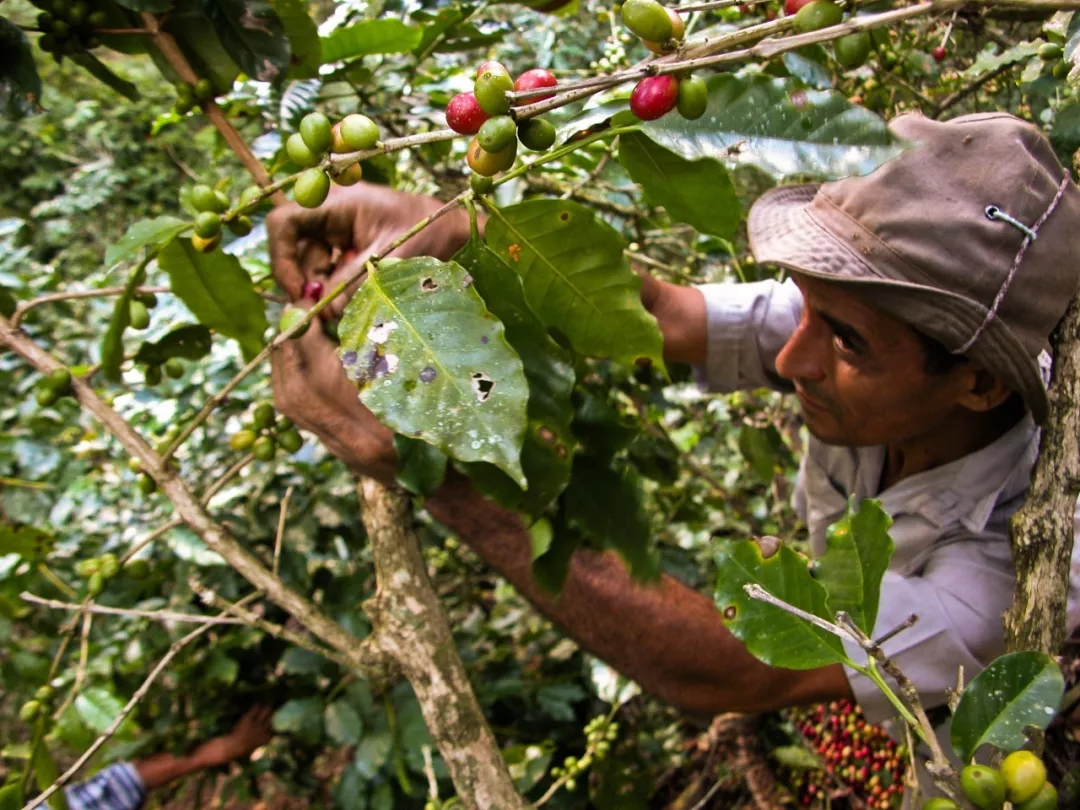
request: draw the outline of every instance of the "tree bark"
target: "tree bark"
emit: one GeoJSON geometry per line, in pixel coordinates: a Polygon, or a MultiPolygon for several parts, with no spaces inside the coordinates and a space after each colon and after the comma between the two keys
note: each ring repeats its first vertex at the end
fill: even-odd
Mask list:
{"type": "Polygon", "coordinates": [[[1040,449],[1026,503],[1010,520],[1010,535],[1016,578],[1013,604],[1003,617],[1009,651],[1034,650],[1054,654],[1060,650],[1067,634],[1066,609],[1074,536],[1074,514],[1080,489],[1080,300],[1079,296],[1073,300],[1051,338],[1054,354],[1053,377],[1049,392],[1049,412],[1041,434],[1040,449]]]}
{"type": "Polygon", "coordinates": [[[487,723],[456,649],[442,604],[432,588],[412,524],[412,506],[407,496],[366,477],[357,486],[378,580],[376,595],[362,606],[375,628],[372,636],[380,650],[395,660],[415,690],[427,725],[447,765],[459,798],[468,810],[524,810],[528,806],[516,790],[495,739],[487,723]]]}

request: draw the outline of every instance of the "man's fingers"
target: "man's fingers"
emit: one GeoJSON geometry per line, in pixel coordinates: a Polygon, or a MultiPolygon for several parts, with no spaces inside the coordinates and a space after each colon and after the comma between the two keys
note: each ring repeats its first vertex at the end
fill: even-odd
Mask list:
{"type": "Polygon", "coordinates": [[[275,208],[267,217],[268,243],[270,258],[276,281],[292,301],[301,298],[303,284],[307,280],[305,274],[309,251],[316,245],[322,245],[328,257],[330,248],[330,238],[327,213],[322,208],[306,209],[294,203],[275,208]]]}

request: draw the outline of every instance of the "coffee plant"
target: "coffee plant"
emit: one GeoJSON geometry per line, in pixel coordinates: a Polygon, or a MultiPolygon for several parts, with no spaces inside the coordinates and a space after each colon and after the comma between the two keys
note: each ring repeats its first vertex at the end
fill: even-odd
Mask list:
{"type": "MultiPolygon", "coordinates": [[[[292,790],[342,808],[485,807],[457,767],[446,718],[400,659],[390,668],[362,599],[389,592],[379,522],[361,525],[348,472],[272,407],[268,376],[270,354],[307,329],[326,329],[362,402],[396,434],[399,485],[421,499],[441,486],[450,467],[531,525],[535,579],[557,593],[575,548],[612,549],[644,583],[666,571],[704,589],[718,568],[717,609],[757,657],[791,669],[844,661],[877,679],[917,737],[933,738],[908,695],[893,693],[884,662],[849,660],[839,637],[868,639],[890,550],[887,518],[870,502],[832,530],[829,551],[811,575],[786,501],[803,437],[784,398],[760,391],[720,399],[699,393],[686,367],[664,366],[659,328],[640,302],[638,268],[680,282],[770,277],[750,256],[741,223],[750,202],[776,182],[866,173],[900,152],[884,121],[908,109],[939,117],[1003,108],[1043,125],[1066,165],[1080,146],[1080,107],[1075,88],[1080,25],[1067,2],[930,0],[916,4],[725,0],[666,6],[655,0],[308,4],[295,0],[8,0],[0,14],[0,344],[0,424],[0,639],[3,808],[64,801],[58,789],[88,765],[189,745],[227,727],[246,702],[273,702],[279,739],[229,789],[247,798],[270,771],[292,790]],[[333,256],[345,280],[304,287],[311,309],[288,307],[271,281],[264,217],[288,199],[317,210],[338,187],[363,181],[435,196],[442,204],[369,256],[333,256]],[[472,237],[451,261],[390,256],[408,238],[464,210],[472,237]],[[319,758],[329,747],[348,751],[347,762],[320,779],[319,758]],[[750,535],[794,537],[766,559],[750,535]],[[853,567],[863,574],[858,594],[838,584],[853,567]]],[[[664,800],[664,775],[695,764],[675,752],[685,728],[553,631],[421,511],[422,565],[435,576],[434,622],[451,631],[474,687],[462,680],[462,712],[482,711],[495,753],[486,778],[504,790],[501,806],[635,808],[664,800]]],[[[1024,728],[1045,729],[1060,704],[1064,680],[1054,659],[1032,652],[1007,655],[969,683],[953,708],[953,768],[935,751],[936,776],[949,795],[926,806],[1044,808],[1060,781],[1030,749],[1024,728]],[[971,762],[992,748],[1001,762],[971,762]]],[[[788,792],[801,804],[899,807],[907,748],[861,726],[851,707],[832,707],[787,723],[788,746],[805,754],[788,792]]],[[[747,789],[719,773],[687,800],[747,789]]],[[[367,493],[366,517],[390,496],[367,493]]]]}

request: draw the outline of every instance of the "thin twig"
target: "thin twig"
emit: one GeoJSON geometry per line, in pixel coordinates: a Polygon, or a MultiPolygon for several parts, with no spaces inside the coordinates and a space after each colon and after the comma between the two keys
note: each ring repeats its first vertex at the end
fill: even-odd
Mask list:
{"type": "Polygon", "coordinates": [[[807,612],[776,597],[755,583],[748,583],[743,586],[745,592],[752,598],[777,607],[841,638],[859,644],[859,639],[845,628],[807,612]]]}
{"type": "Polygon", "coordinates": [[[158,527],[151,532],[144,538],[133,546],[118,559],[122,566],[144,548],[158,538],[173,529],[182,526],[183,522],[180,518],[175,518],[158,527]]]}
{"type": "Polygon", "coordinates": [[[253,454],[249,452],[238,460],[207,488],[200,501],[203,506],[207,506],[215,495],[217,494],[254,459],[253,454]]]}
{"type": "Polygon", "coordinates": [[[42,598],[28,592],[23,592],[19,597],[24,601],[54,609],[85,612],[87,620],[91,614],[114,615],[135,618],[145,618],[162,622],[170,621],[203,624],[249,624],[242,620],[176,612],[164,610],[157,611],[108,607],[92,603],[83,605],[42,598]]]}
{"type": "Polygon", "coordinates": [[[280,555],[286,524],[288,505],[293,492],[293,487],[289,485],[281,502],[279,518],[276,536],[273,559],[272,572],[276,577],[279,572],[280,555]]]}
{"type": "MultiPolygon", "coordinates": [[[[90,290],[71,291],[48,294],[19,304],[10,321],[14,327],[18,327],[29,311],[42,305],[70,300],[87,299],[122,295],[126,288],[122,285],[90,290]]],[[[164,293],[172,292],[169,287],[150,286],[135,288],[135,294],[164,293]]]]}

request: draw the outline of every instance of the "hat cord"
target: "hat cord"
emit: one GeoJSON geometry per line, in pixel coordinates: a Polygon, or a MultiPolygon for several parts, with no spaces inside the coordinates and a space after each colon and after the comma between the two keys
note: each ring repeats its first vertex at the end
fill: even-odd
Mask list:
{"type": "Polygon", "coordinates": [[[1039,231],[1060,202],[1071,179],[1067,173],[1060,184],[1054,197],[1047,208],[1033,226],[1029,227],[1003,211],[996,205],[987,206],[985,213],[988,219],[1004,221],[1024,232],[1025,236],[1013,261],[1008,273],[983,321],[964,345],[953,350],[953,354],[965,354],[979,339],[997,313],[1003,299],[1008,290],[1030,244],[1036,240],[1039,231]]]}

